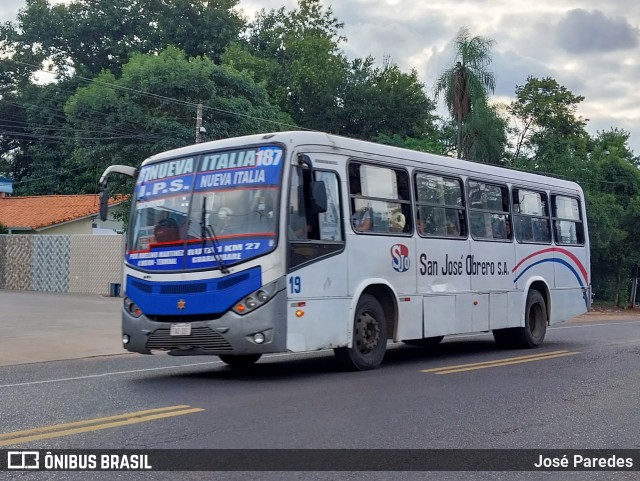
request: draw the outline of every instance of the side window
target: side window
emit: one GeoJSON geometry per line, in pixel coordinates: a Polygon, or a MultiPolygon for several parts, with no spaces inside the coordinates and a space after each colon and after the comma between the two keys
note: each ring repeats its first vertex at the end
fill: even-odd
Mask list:
{"type": "Polygon", "coordinates": [[[549,217],[549,211],[547,194],[523,189],[513,189],[512,194],[514,221],[516,238],[519,242],[528,243],[534,243],[551,244],[551,233],[549,217]]]}
{"type": "Polygon", "coordinates": [[[584,233],[579,200],[578,199],[557,195],[552,195],[552,213],[554,237],[557,244],[574,245],[584,245],[584,233]]]}
{"type": "Polygon", "coordinates": [[[470,231],[473,239],[510,241],[512,238],[512,232],[509,211],[509,203],[508,188],[505,186],[476,181],[468,181],[468,196],[470,231]]]}
{"type": "Polygon", "coordinates": [[[327,195],[327,211],[322,213],[313,212],[309,201],[311,177],[309,170],[304,166],[293,167],[291,173],[287,219],[287,237],[289,242],[288,265],[290,269],[309,262],[313,260],[343,250],[343,236],[339,182],[339,178],[335,172],[320,171],[314,170],[315,181],[323,181],[327,195]]]}
{"type": "Polygon", "coordinates": [[[417,209],[416,216],[416,224],[419,235],[424,236],[467,238],[467,226],[464,205],[464,193],[462,180],[433,174],[417,173],[415,177],[415,188],[417,209]]]}
{"type": "Polygon", "coordinates": [[[351,223],[354,230],[359,233],[403,234],[408,235],[412,232],[412,227],[408,173],[403,170],[351,162],[348,167],[351,211],[351,223]]]}

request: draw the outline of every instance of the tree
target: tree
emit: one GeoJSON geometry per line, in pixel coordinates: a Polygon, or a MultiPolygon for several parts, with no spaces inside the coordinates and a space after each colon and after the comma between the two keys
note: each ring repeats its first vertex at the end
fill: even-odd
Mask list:
{"type": "Polygon", "coordinates": [[[287,12],[282,6],[279,10],[261,11],[249,26],[244,40],[228,50],[223,57],[224,63],[240,70],[250,71],[257,81],[265,82],[269,95],[280,108],[291,116],[297,124],[307,128],[336,133],[340,129],[338,96],[346,74],[347,62],[338,45],[345,39],[338,34],[343,25],[335,18],[331,7],[323,8],[318,0],[298,0],[298,8],[287,12]]]}
{"type": "Polygon", "coordinates": [[[558,84],[556,80],[548,77],[543,79],[528,77],[525,85],[516,87],[516,100],[510,104],[508,110],[513,117],[515,126],[511,131],[515,138],[511,160],[517,165],[533,169],[542,168],[546,170],[565,174],[575,151],[583,148],[587,137],[585,130],[586,120],[576,115],[578,104],[584,100],[583,96],[575,95],[565,87],[558,84]],[[565,161],[565,165],[556,165],[565,161]]]}
{"type": "Polygon", "coordinates": [[[457,123],[457,156],[461,159],[463,151],[463,126],[465,121],[476,106],[485,103],[489,92],[493,93],[495,89],[495,81],[493,73],[487,69],[491,61],[491,49],[494,44],[494,40],[478,36],[471,37],[468,28],[464,27],[459,30],[455,41],[456,57],[456,64],[440,74],[434,85],[434,93],[436,102],[442,96],[451,115],[457,123]]]}
{"type": "Polygon", "coordinates": [[[5,50],[12,52],[15,59],[38,65],[45,59],[53,61],[60,69],[61,75],[67,75],[70,67],[86,76],[93,77],[105,69],[117,73],[134,53],[157,53],[171,45],[181,48],[190,56],[206,55],[216,61],[230,43],[236,40],[244,24],[243,17],[234,9],[238,4],[238,0],[96,0],[79,0],[52,5],[46,0],[26,0],[26,6],[19,13],[15,24],[10,23],[0,26],[0,41],[5,42],[5,50]]]}
{"type": "Polygon", "coordinates": [[[389,58],[385,58],[382,68],[375,67],[373,58],[369,56],[366,60],[357,59],[352,62],[340,99],[340,116],[341,120],[340,130],[336,133],[367,140],[376,140],[383,136],[393,136],[419,138],[424,136],[435,137],[436,125],[435,104],[427,96],[415,70],[405,74],[389,58]]]}
{"type": "Polygon", "coordinates": [[[84,167],[84,172],[75,179],[75,187],[82,192],[95,188],[96,182],[95,175],[111,164],[137,165],[151,154],[193,143],[197,102],[205,105],[203,120],[209,140],[279,129],[279,123],[291,123],[291,119],[271,104],[263,87],[255,83],[249,75],[238,72],[229,67],[217,65],[205,57],[187,58],[183,51],[170,47],[157,55],[137,54],[122,68],[122,76],[118,78],[105,71],[85,87],[79,88],[66,104],[65,110],[69,124],[80,132],[94,129],[92,119],[99,116],[108,127],[108,133],[90,144],[78,137],[66,166],[70,170],[84,167]]]}
{"type": "Polygon", "coordinates": [[[302,127],[374,141],[380,136],[421,137],[435,131],[435,105],[426,95],[415,71],[405,73],[387,57],[380,68],[372,57],[347,62],[340,45],[346,39],[339,33],[343,26],[334,15],[331,7],[325,9],[318,0],[299,0],[297,8],[290,11],[281,8],[268,13],[263,10],[249,26],[245,40],[231,47],[223,56],[225,64],[251,72],[259,82],[265,82],[270,97],[302,127]]]}
{"type": "Polygon", "coordinates": [[[69,153],[67,149],[67,141],[77,136],[83,138],[93,138],[97,129],[85,133],[71,132],[63,111],[63,106],[67,99],[78,86],[79,80],[73,79],[45,85],[24,84],[16,94],[9,94],[0,99],[0,111],[8,114],[0,116],[0,144],[5,173],[14,179],[14,185],[17,195],[63,194],[65,182],[62,166],[69,153]]]}
{"type": "Polygon", "coordinates": [[[507,120],[500,115],[498,108],[494,107],[482,102],[478,102],[475,107],[469,115],[463,127],[462,141],[463,157],[467,159],[486,163],[501,164],[504,162],[505,153],[507,142],[506,130],[507,126],[507,120]]]}
{"type": "Polygon", "coordinates": [[[635,158],[626,145],[629,134],[623,131],[613,129],[607,132],[599,132],[597,137],[591,142],[589,158],[582,183],[585,187],[591,247],[592,282],[597,299],[612,300],[619,306],[623,305],[626,299],[627,280],[632,266],[640,263],[640,192],[640,172],[637,167],[635,158]]]}

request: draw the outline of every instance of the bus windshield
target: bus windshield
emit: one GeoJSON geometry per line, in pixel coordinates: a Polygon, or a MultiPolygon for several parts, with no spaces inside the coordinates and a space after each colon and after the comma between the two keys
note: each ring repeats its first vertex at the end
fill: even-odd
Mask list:
{"type": "Polygon", "coordinates": [[[279,146],[262,146],[247,149],[208,153],[202,155],[175,159],[147,165],[141,168],[136,185],[133,210],[128,235],[127,262],[132,266],[147,270],[166,271],[219,268],[221,262],[226,266],[236,264],[264,254],[273,249],[277,241],[277,211],[283,151],[279,146]]]}

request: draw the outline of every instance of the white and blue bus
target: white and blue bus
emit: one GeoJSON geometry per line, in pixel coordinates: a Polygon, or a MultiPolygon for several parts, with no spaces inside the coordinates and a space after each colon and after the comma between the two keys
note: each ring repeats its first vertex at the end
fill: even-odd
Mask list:
{"type": "Polygon", "coordinates": [[[389,340],[427,346],[439,343],[445,335],[492,331],[498,344],[534,348],[542,344],[548,326],[586,312],[590,305],[589,245],[583,191],[574,182],[315,132],[279,132],[202,143],[158,154],[144,161],[140,168],[113,165],[102,175],[103,201],[108,197],[106,178],[116,171],[136,178],[125,254],[122,341],[127,350],[140,353],[167,351],[173,355],[216,355],[232,367],[255,364],[262,354],[332,349],[347,368],[363,370],[380,366],[389,340]]]}

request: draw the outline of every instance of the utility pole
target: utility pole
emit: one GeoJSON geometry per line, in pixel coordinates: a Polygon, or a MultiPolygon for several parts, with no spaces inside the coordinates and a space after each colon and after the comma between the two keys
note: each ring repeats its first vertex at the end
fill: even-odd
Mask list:
{"type": "Polygon", "coordinates": [[[196,128],[196,134],[195,143],[200,143],[202,140],[201,136],[202,124],[202,119],[203,105],[199,103],[197,106],[196,128]]]}
{"type": "Polygon", "coordinates": [[[637,265],[632,268],[632,278],[631,301],[631,308],[635,308],[636,306],[636,295],[638,282],[638,278],[640,273],[639,271],[640,267],[637,265]]]}

